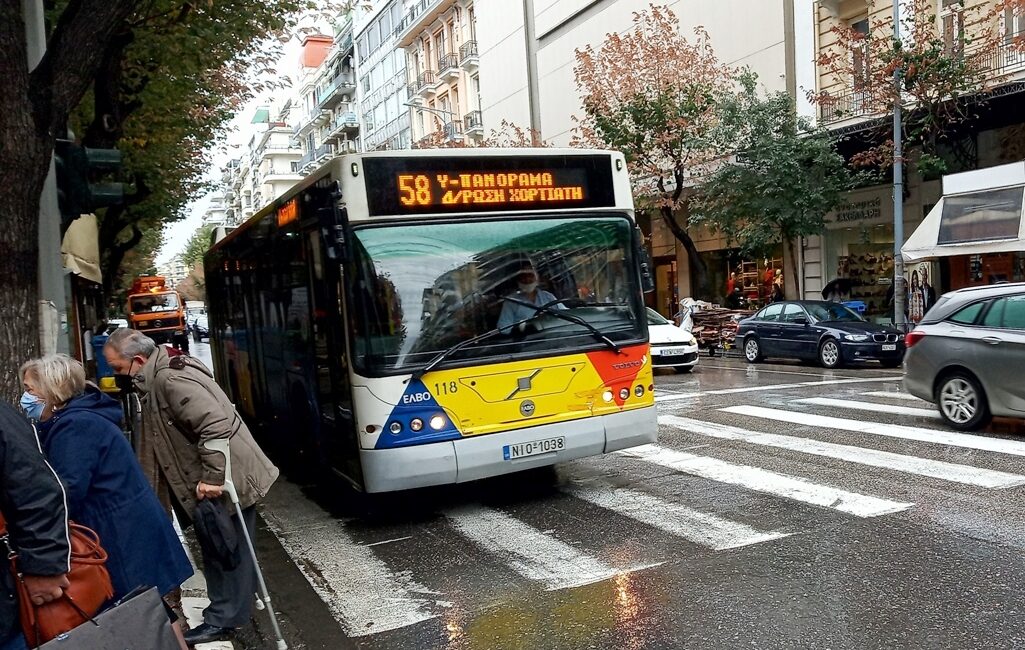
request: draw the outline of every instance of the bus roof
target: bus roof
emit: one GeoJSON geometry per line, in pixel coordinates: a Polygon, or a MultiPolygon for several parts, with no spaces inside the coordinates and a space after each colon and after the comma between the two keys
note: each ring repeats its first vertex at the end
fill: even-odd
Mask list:
{"type": "Polygon", "coordinates": [[[632,196],[624,156],[616,151],[567,148],[467,148],[394,150],[349,154],[333,158],[217,242],[210,250],[217,250],[270,215],[275,215],[279,226],[303,218],[298,198],[306,190],[324,182],[337,181],[351,222],[450,216],[484,216],[491,214],[518,216],[539,212],[560,212],[586,210],[633,211],[632,196]]]}

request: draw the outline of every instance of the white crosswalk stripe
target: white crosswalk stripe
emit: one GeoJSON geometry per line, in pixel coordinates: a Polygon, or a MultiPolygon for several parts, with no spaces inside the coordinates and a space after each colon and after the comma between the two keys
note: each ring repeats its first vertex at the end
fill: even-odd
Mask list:
{"type": "Polygon", "coordinates": [[[776,532],[764,532],[742,523],[728,520],[712,514],[692,509],[677,503],[670,502],[638,490],[606,486],[578,485],[566,490],[573,496],[674,535],[715,550],[731,549],[785,537],[788,533],[776,532]]]}
{"type": "Polygon", "coordinates": [[[549,590],[554,590],[577,587],[605,580],[620,574],[652,567],[659,563],[626,567],[621,569],[612,567],[533,527],[497,510],[484,507],[470,507],[446,512],[456,530],[474,542],[485,551],[497,555],[509,564],[512,569],[527,579],[542,583],[549,590]]]}
{"type": "Polygon", "coordinates": [[[655,445],[645,445],[617,452],[616,453],[626,457],[634,458],[696,476],[826,508],[830,508],[860,517],[867,518],[901,511],[913,507],[912,503],[898,502],[848,491],[831,486],[814,483],[806,479],[749,466],[730,463],[718,459],[686,453],[655,445]]]}
{"type": "Polygon", "coordinates": [[[794,424],[813,426],[917,441],[1006,454],[1025,457],[1025,442],[986,437],[943,430],[857,420],[770,408],[744,405],[722,408],[724,412],[794,424]]]}
{"type": "Polygon", "coordinates": [[[869,378],[849,378],[784,384],[749,386],[721,389],[716,389],[698,392],[679,393],[666,395],[656,395],[655,402],[667,402],[693,399],[702,395],[724,395],[757,392],[764,392],[829,385],[835,385],[865,383],[887,381],[893,381],[893,377],[871,377],[869,378]]]}
{"type": "Polygon", "coordinates": [[[844,399],[817,397],[797,400],[793,403],[834,407],[844,409],[917,417],[932,419],[940,419],[939,413],[934,409],[912,407],[844,399]]]}
{"type": "Polygon", "coordinates": [[[363,636],[408,626],[436,617],[442,605],[432,599],[422,597],[431,592],[408,576],[394,572],[369,549],[355,541],[342,523],[310,501],[294,484],[279,480],[265,503],[264,520],[349,636],[363,636]],[[285,504],[269,513],[266,506],[272,506],[274,501],[285,504]]]}
{"type": "Polygon", "coordinates": [[[920,404],[926,404],[928,403],[906,392],[888,391],[870,391],[861,393],[862,396],[876,397],[906,401],[916,402],[920,404]]]}
{"type": "Polygon", "coordinates": [[[659,416],[659,423],[702,435],[729,440],[736,440],[759,445],[779,448],[907,473],[987,488],[1006,488],[1025,484],[1025,476],[980,468],[853,446],[825,442],[799,437],[759,432],[726,425],[673,416],[659,416]]]}

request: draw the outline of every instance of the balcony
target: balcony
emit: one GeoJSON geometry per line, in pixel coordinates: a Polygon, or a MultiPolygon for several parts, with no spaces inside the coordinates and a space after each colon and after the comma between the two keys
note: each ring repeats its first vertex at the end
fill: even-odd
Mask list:
{"type": "Polygon", "coordinates": [[[478,68],[479,62],[478,45],[476,40],[470,40],[463,44],[459,50],[459,58],[461,67],[468,72],[472,72],[478,68]]]}
{"type": "Polygon", "coordinates": [[[300,139],[321,126],[325,125],[328,121],[330,117],[330,113],[323,109],[317,108],[301,117],[297,129],[293,132],[297,139],[300,139]]]}
{"type": "Polygon", "coordinates": [[[450,80],[457,79],[461,72],[458,55],[453,53],[448,53],[439,57],[439,79],[450,80]]]}
{"type": "Polygon", "coordinates": [[[462,141],[464,137],[463,124],[461,121],[452,121],[444,124],[443,131],[445,139],[449,141],[462,141]]]}
{"type": "Polygon", "coordinates": [[[350,72],[342,72],[330,79],[324,88],[319,94],[319,99],[318,106],[322,109],[329,109],[341,102],[343,97],[347,95],[351,97],[356,90],[354,75],[350,72]]]}
{"type": "Polygon", "coordinates": [[[303,174],[307,173],[319,164],[334,154],[334,146],[329,143],[320,146],[304,154],[300,160],[295,165],[294,169],[303,174]]]}
{"type": "Polygon", "coordinates": [[[819,107],[820,113],[820,120],[823,125],[833,124],[851,119],[868,117],[873,114],[867,94],[863,91],[850,90],[841,94],[829,97],[821,102],[819,107]]]}
{"type": "Polygon", "coordinates": [[[352,154],[356,153],[357,149],[355,141],[349,140],[343,140],[338,143],[336,150],[336,155],[352,154]]]}
{"type": "Polygon", "coordinates": [[[465,133],[469,135],[483,135],[483,127],[481,111],[472,111],[466,114],[463,119],[463,124],[465,128],[465,133]]]}
{"type": "Polygon", "coordinates": [[[414,4],[404,16],[400,24],[395,30],[398,38],[397,47],[404,48],[409,46],[414,41],[417,34],[428,26],[444,12],[455,4],[455,0],[421,0],[414,4]]]}
{"type": "Polygon", "coordinates": [[[434,94],[437,87],[437,79],[434,71],[427,70],[418,75],[415,85],[417,94],[424,98],[434,94]]]}
{"type": "Polygon", "coordinates": [[[356,113],[352,111],[339,112],[327,130],[327,141],[334,140],[342,141],[348,139],[349,136],[359,131],[359,122],[356,113]]]}

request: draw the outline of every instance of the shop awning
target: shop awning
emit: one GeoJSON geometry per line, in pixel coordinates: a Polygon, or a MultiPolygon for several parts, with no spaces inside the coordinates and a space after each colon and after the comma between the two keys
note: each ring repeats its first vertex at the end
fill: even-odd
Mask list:
{"type": "Polygon", "coordinates": [[[90,281],[101,284],[100,257],[98,241],[98,225],[96,216],[92,214],[86,214],[73,221],[64,235],[61,249],[64,267],[70,272],[90,281]]]}
{"type": "Polygon", "coordinates": [[[942,179],[944,194],[915,231],[906,241],[901,250],[904,259],[909,262],[940,257],[1021,251],[1025,250],[1025,219],[1023,215],[1023,202],[1025,198],[1025,161],[1012,164],[946,176],[942,179]]]}

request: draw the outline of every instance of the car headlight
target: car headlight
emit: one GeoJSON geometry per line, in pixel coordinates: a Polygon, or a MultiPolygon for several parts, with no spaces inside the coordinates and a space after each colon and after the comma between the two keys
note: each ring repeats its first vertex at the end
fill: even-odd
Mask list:
{"type": "Polygon", "coordinates": [[[869,340],[869,335],[863,334],[847,334],[844,336],[844,340],[858,342],[863,342],[869,340]]]}

